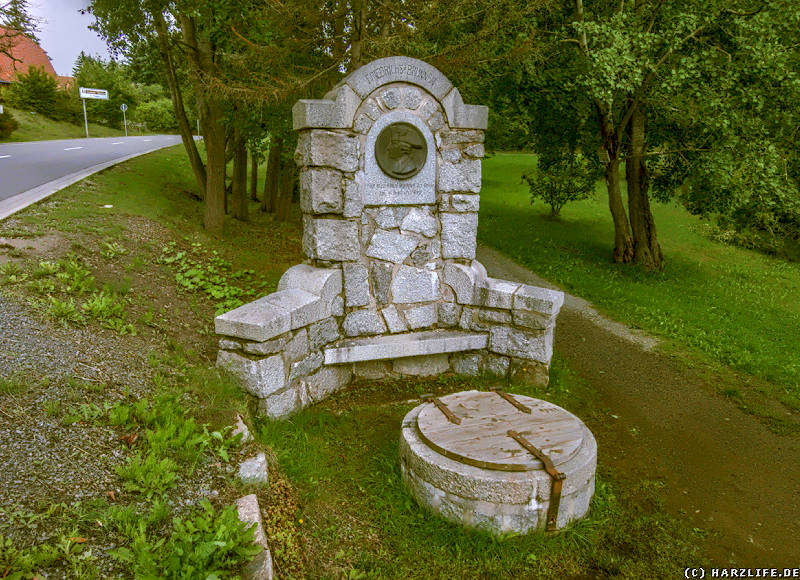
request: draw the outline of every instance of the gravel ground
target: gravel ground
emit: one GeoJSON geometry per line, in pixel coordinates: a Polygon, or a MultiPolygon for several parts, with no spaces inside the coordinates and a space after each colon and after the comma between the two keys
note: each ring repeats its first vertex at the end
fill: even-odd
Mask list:
{"type": "MultiPolygon", "coordinates": [[[[64,418],[69,410],[92,404],[102,409],[104,404],[150,396],[152,389],[150,380],[155,371],[147,361],[140,343],[133,351],[131,339],[103,330],[64,328],[39,319],[14,297],[0,292],[0,379],[12,380],[10,385],[0,390],[0,533],[8,536],[19,546],[55,541],[51,522],[37,522],[37,518],[51,506],[61,504],[74,507],[76,503],[124,495],[114,468],[124,463],[129,454],[115,428],[86,421],[65,424],[64,418]]],[[[167,503],[180,513],[185,507],[197,504],[204,497],[215,498],[230,478],[233,467],[216,463],[197,469],[168,494],[167,503]]],[[[106,552],[115,546],[103,544],[102,533],[96,538],[89,538],[101,577],[118,577],[121,573],[106,552]]],[[[70,573],[57,569],[49,572],[48,578],[69,577],[70,573]]]]}

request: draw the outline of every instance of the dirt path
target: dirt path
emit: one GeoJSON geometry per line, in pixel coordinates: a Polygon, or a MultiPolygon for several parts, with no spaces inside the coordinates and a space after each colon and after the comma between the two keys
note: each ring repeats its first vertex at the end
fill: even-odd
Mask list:
{"type": "MultiPolygon", "coordinates": [[[[704,550],[715,564],[755,567],[800,567],[800,438],[776,435],[726,400],[713,394],[697,372],[679,365],[656,350],[654,340],[597,315],[586,302],[573,297],[567,300],[557,320],[555,349],[598,394],[599,403],[607,410],[608,420],[600,425],[591,425],[599,439],[599,461],[620,477],[636,481],[644,478],[664,481],[665,509],[693,526],[711,531],[704,550]]],[[[477,256],[492,277],[542,285],[541,279],[495,250],[480,246],[477,256]]]]}

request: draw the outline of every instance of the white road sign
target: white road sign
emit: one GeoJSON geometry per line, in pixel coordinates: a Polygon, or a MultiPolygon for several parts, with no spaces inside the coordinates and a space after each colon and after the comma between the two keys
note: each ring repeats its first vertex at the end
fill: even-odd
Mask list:
{"type": "Polygon", "coordinates": [[[87,98],[92,99],[99,99],[108,100],[109,98],[107,90],[91,88],[87,88],[79,87],[79,94],[80,98],[85,99],[87,98]]]}

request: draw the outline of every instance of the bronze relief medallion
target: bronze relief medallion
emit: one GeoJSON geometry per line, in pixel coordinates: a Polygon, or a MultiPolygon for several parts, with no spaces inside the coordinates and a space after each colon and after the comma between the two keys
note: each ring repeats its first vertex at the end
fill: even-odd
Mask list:
{"type": "Polygon", "coordinates": [[[384,173],[393,178],[401,180],[410,178],[417,174],[425,164],[427,155],[427,145],[424,137],[418,128],[409,123],[400,122],[391,124],[382,130],[378,136],[375,145],[375,157],[378,165],[384,173]]]}

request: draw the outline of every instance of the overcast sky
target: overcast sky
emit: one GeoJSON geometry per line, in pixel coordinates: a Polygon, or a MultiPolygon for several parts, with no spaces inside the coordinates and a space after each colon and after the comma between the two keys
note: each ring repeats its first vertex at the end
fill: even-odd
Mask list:
{"type": "Polygon", "coordinates": [[[37,35],[43,48],[48,54],[58,75],[71,76],[75,60],[82,50],[88,54],[108,59],[109,55],[104,41],[88,28],[94,19],[89,15],[81,15],[79,10],[87,6],[89,0],[30,0],[29,6],[33,15],[42,19],[37,35]]]}

